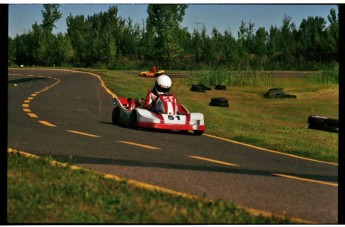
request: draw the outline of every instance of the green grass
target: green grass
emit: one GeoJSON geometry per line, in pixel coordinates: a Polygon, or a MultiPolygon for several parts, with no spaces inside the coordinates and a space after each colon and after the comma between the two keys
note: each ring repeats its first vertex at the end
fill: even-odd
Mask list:
{"type": "MultiPolygon", "coordinates": [[[[290,76],[268,76],[264,72],[256,73],[250,84],[234,85],[228,86],[226,91],[213,90],[202,93],[190,91],[190,85],[205,81],[204,75],[208,75],[209,71],[189,72],[193,75],[185,78],[173,78],[172,92],[176,95],[179,102],[187,106],[190,111],[204,113],[206,123],[206,133],[270,149],[324,161],[338,162],[338,134],[329,132],[308,129],[307,119],[311,115],[319,115],[338,119],[339,100],[338,102],[339,89],[337,84],[325,83],[321,79],[328,70],[320,73],[316,72],[310,76],[295,76],[292,71],[290,76]],[[270,87],[282,87],[286,93],[297,95],[297,99],[265,99],[263,95],[270,87]],[[223,108],[208,106],[212,97],[223,97],[228,99],[230,103],[230,108],[223,108]],[[260,81],[255,84],[255,80],[260,81]]],[[[137,74],[126,71],[94,70],[94,72],[101,74],[107,86],[120,97],[145,97],[147,90],[152,89],[155,78],[141,78],[137,74]]],[[[250,72],[238,73],[243,76],[250,72]]],[[[233,75],[237,72],[230,72],[229,75],[233,75]]]]}
{"type": "Polygon", "coordinates": [[[12,224],[17,223],[28,224],[47,223],[130,223],[134,224],[147,223],[177,224],[182,223],[217,223],[228,224],[238,223],[254,224],[283,223],[290,223],[289,218],[254,216],[242,209],[231,203],[220,201],[212,201],[203,199],[191,198],[165,193],[153,190],[146,190],[132,185],[125,180],[115,180],[107,179],[103,176],[84,169],[76,170],[59,166],[52,166],[49,162],[50,158],[27,158],[18,153],[9,153],[8,157],[7,214],[8,212],[7,222],[12,224]]]}

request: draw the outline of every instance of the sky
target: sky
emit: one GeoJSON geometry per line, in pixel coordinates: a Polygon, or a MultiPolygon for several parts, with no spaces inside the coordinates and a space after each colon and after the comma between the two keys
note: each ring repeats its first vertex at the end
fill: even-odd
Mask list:
{"type": "MultiPolygon", "coordinates": [[[[226,30],[231,32],[234,37],[237,37],[237,33],[242,20],[247,24],[252,21],[255,25],[255,30],[261,27],[265,27],[267,31],[271,25],[281,27],[284,15],[291,17],[293,22],[298,27],[303,19],[305,19],[309,16],[318,16],[323,17],[327,22],[327,17],[332,7],[338,11],[337,5],[317,4],[275,4],[273,5],[267,4],[189,4],[180,27],[187,27],[189,32],[193,32],[194,29],[201,29],[204,25],[209,34],[215,27],[221,34],[226,30]]],[[[148,17],[147,10],[147,4],[82,4],[61,4],[59,9],[62,14],[62,18],[56,23],[56,28],[52,31],[55,33],[61,32],[66,34],[66,19],[70,14],[74,16],[79,15],[93,15],[93,14],[107,11],[110,6],[115,5],[118,7],[118,15],[125,19],[131,18],[134,24],[138,23],[142,27],[143,21],[148,17]]],[[[9,4],[9,36],[13,38],[18,34],[19,35],[29,31],[35,22],[41,25],[43,18],[42,16],[43,4],[9,4]]]]}

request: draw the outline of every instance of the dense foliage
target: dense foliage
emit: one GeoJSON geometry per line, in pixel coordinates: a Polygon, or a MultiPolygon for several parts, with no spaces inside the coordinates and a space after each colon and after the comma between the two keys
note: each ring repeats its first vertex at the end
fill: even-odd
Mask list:
{"type": "Polygon", "coordinates": [[[114,69],[141,69],[156,65],[160,68],[171,69],[194,69],[224,66],[236,70],[256,69],[275,70],[311,70],[323,68],[338,62],[339,30],[339,16],[335,9],[331,9],[327,20],[319,16],[304,18],[298,28],[292,21],[290,16],[284,16],[281,27],[271,26],[268,31],[263,26],[256,29],[255,23],[242,21],[236,38],[228,29],[222,33],[215,28],[209,34],[205,27],[194,29],[192,34],[180,25],[183,19],[187,5],[161,4],[150,4],[147,9],[148,17],[141,26],[133,23],[130,18],[124,19],[118,15],[118,10],[116,6],[109,7],[108,11],[89,16],[79,15],[75,16],[69,15],[66,20],[67,24],[67,33],[52,34],[52,30],[56,21],[60,19],[59,5],[49,4],[42,9],[43,21],[41,25],[35,23],[27,33],[8,39],[9,43],[8,53],[9,65],[70,66],[92,67],[114,69]]]}

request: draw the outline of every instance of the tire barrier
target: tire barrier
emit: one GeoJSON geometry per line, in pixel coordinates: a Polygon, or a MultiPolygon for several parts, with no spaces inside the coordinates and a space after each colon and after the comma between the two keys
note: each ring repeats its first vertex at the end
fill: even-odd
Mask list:
{"type": "Polygon", "coordinates": [[[297,96],[295,95],[286,94],[283,90],[285,89],[282,88],[272,88],[268,90],[264,95],[265,98],[297,98],[297,96]]]}
{"type": "Polygon", "coordinates": [[[192,85],[191,89],[190,90],[190,91],[199,92],[206,92],[204,88],[198,85],[192,85]]]}
{"type": "Polygon", "coordinates": [[[208,104],[211,106],[225,107],[229,107],[229,103],[227,99],[225,98],[211,98],[211,102],[208,104]]]}
{"type": "Polygon", "coordinates": [[[326,117],[313,115],[308,117],[308,127],[309,129],[313,129],[325,131],[338,133],[339,131],[339,120],[337,119],[333,119],[326,117]]]}
{"type": "Polygon", "coordinates": [[[224,85],[216,85],[215,88],[217,90],[226,90],[226,86],[224,85]]]}
{"type": "Polygon", "coordinates": [[[191,89],[190,89],[191,91],[200,92],[206,92],[206,90],[212,90],[211,88],[206,86],[207,85],[202,84],[198,84],[196,85],[192,85],[191,89]]]}

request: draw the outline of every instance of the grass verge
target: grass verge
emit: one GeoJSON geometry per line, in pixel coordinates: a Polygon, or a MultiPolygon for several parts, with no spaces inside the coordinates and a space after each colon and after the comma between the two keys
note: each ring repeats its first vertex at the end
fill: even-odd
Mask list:
{"type": "Polygon", "coordinates": [[[267,223],[291,223],[287,217],[273,217],[254,216],[233,204],[221,201],[212,201],[199,198],[187,198],[154,190],[152,191],[133,186],[125,180],[113,180],[107,179],[102,175],[83,169],[74,170],[56,165],[51,165],[52,159],[48,157],[32,158],[25,157],[19,153],[8,153],[8,170],[7,201],[8,223],[133,223],[208,223],[236,224],[243,223],[252,224],[267,223]]]}

